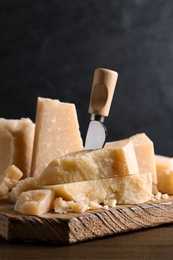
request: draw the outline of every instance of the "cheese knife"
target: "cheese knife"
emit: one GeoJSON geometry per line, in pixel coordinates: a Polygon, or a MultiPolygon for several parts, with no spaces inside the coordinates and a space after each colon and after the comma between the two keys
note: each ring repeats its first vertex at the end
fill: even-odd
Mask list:
{"type": "Polygon", "coordinates": [[[104,124],[105,117],[109,116],[109,112],[116,84],[118,76],[118,73],[112,70],[107,69],[103,68],[97,68],[94,72],[92,87],[90,99],[89,110],[89,114],[91,114],[90,119],[90,121],[86,137],[85,144],[85,148],[86,150],[102,148],[104,145],[106,140],[107,134],[107,130],[104,124]]]}

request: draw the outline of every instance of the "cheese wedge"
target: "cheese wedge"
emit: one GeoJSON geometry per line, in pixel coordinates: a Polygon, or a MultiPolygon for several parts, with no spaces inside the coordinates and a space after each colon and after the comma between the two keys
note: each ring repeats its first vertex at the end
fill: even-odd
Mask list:
{"type": "Polygon", "coordinates": [[[160,192],[165,193],[171,195],[173,194],[173,159],[172,157],[168,157],[160,155],[155,155],[156,166],[157,172],[157,181],[158,179],[157,187],[160,192]]]}
{"type": "Polygon", "coordinates": [[[12,188],[13,189],[9,192],[8,196],[9,200],[13,202],[16,202],[20,194],[25,191],[32,190],[38,189],[37,188],[36,182],[34,177],[28,177],[30,178],[26,178],[19,181],[16,186],[12,188]]]}
{"type": "MultiPolygon", "coordinates": [[[[155,160],[154,147],[153,142],[149,139],[147,135],[143,133],[139,133],[141,134],[137,134],[129,138],[129,140],[131,140],[134,146],[134,149],[135,151],[138,164],[139,170],[140,173],[144,172],[151,172],[152,174],[152,179],[154,184],[158,183],[157,182],[157,178],[155,160]]],[[[116,145],[117,141],[113,142],[109,142],[105,144],[105,147],[113,147],[116,145]]]]}
{"type": "Polygon", "coordinates": [[[118,175],[128,175],[136,173],[139,171],[135,153],[133,145],[130,140],[125,140],[117,143],[115,147],[106,149],[106,148],[89,151],[84,151],[67,155],[65,156],[54,159],[43,172],[40,176],[37,181],[37,185],[40,186],[58,184],[96,179],[111,177],[118,175]]]}
{"type": "Polygon", "coordinates": [[[9,190],[13,188],[17,184],[19,180],[23,175],[23,173],[14,165],[10,165],[0,176],[0,197],[1,197],[8,194],[9,190]]]}
{"type": "Polygon", "coordinates": [[[29,190],[31,191],[22,192],[19,197],[14,207],[14,210],[23,214],[34,215],[41,215],[52,210],[53,208],[54,194],[52,191],[48,190],[29,190]]]}
{"type": "Polygon", "coordinates": [[[0,174],[8,167],[13,164],[20,169],[23,173],[23,178],[29,177],[31,165],[32,152],[33,148],[34,133],[35,129],[35,125],[29,118],[15,119],[8,119],[0,118],[0,174]]]}
{"type": "Polygon", "coordinates": [[[142,173],[140,174],[135,174],[127,176],[118,176],[114,178],[101,179],[97,180],[93,180],[80,182],[63,184],[47,186],[43,187],[46,189],[49,189],[55,192],[55,197],[61,197],[62,199],[67,201],[82,202],[86,203],[87,200],[92,201],[98,203],[104,203],[105,200],[110,200],[115,199],[118,204],[138,204],[143,203],[151,199],[152,193],[152,180],[151,173],[142,173]]]}
{"type": "Polygon", "coordinates": [[[51,161],[57,157],[73,152],[78,151],[83,149],[82,140],[79,129],[76,110],[74,104],[67,103],[63,103],[58,100],[54,100],[46,98],[39,97],[37,103],[36,120],[36,124],[33,153],[31,175],[33,177],[37,177],[41,174],[44,169],[51,161]]]}

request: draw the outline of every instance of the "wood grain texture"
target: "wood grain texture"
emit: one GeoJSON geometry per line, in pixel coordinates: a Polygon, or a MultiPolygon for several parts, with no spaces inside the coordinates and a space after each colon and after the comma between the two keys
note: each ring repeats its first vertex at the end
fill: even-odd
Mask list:
{"type": "Polygon", "coordinates": [[[157,226],[166,223],[173,223],[173,197],[170,197],[169,200],[162,200],[154,203],[150,202],[146,204],[125,206],[118,206],[109,210],[104,210],[92,211],[81,214],[73,213],[63,214],[59,214],[51,212],[38,217],[19,214],[13,210],[13,205],[4,200],[0,200],[0,235],[8,241],[37,242],[44,242],[50,244],[71,244],[105,236],[146,228],[157,226]]]}

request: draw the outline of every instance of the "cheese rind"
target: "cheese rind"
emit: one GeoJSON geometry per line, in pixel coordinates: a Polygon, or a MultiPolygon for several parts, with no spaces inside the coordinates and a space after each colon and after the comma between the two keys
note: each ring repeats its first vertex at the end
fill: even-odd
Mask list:
{"type": "Polygon", "coordinates": [[[37,181],[37,185],[40,186],[57,184],[75,182],[104,178],[111,177],[118,175],[128,175],[136,173],[139,171],[133,145],[128,139],[127,141],[120,142],[113,148],[106,148],[88,151],[88,150],[71,154],[61,157],[54,159],[43,172],[40,176],[37,181]]]}
{"type": "Polygon", "coordinates": [[[31,175],[35,177],[39,176],[47,165],[55,158],[73,152],[78,151],[83,149],[82,140],[79,129],[79,125],[78,123],[76,109],[74,104],[60,102],[59,100],[55,100],[46,98],[39,97],[37,102],[36,121],[36,126],[35,133],[33,154],[32,161],[32,166],[31,175]]]}
{"type": "Polygon", "coordinates": [[[9,166],[13,164],[20,169],[23,173],[23,178],[29,177],[31,165],[32,152],[33,148],[33,141],[34,137],[35,125],[29,118],[14,119],[10,119],[0,118],[0,170],[0,174],[9,166]]]}
{"type": "Polygon", "coordinates": [[[10,165],[2,174],[1,172],[0,179],[0,197],[1,197],[8,194],[9,190],[16,186],[16,185],[21,177],[23,176],[23,173],[14,165],[10,165]]]}
{"type": "Polygon", "coordinates": [[[14,207],[14,210],[23,214],[34,215],[41,215],[52,210],[53,208],[54,194],[52,191],[48,190],[29,190],[31,191],[22,192],[19,197],[14,207]]]}
{"type": "Polygon", "coordinates": [[[152,191],[152,180],[151,173],[144,173],[140,174],[135,174],[127,176],[118,176],[114,178],[101,179],[97,180],[93,180],[80,182],[63,184],[47,186],[43,187],[46,189],[49,189],[55,192],[55,197],[60,197],[64,200],[69,201],[80,202],[93,201],[97,203],[104,203],[105,200],[115,199],[118,204],[138,204],[143,203],[151,199],[152,191]]]}
{"type": "Polygon", "coordinates": [[[30,190],[34,190],[37,189],[36,181],[34,177],[28,177],[30,178],[26,178],[19,181],[15,187],[14,186],[10,192],[9,191],[8,197],[10,201],[15,202],[16,202],[19,196],[22,192],[30,190]]]}

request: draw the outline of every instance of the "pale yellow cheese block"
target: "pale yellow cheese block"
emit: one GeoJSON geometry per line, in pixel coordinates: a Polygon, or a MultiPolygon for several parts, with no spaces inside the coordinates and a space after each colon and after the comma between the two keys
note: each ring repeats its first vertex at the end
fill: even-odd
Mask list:
{"type": "Polygon", "coordinates": [[[69,154],[65,156],[54,159],[45,169],[38,179],[37,181],[37,185],[40,186],[58,184],[73,182],[112,177],[116,175],[127,175],[134,174],[139,172],[138,166],[134,149],[132,142],[128,140],[118,142],[114,148],[106,148],[94,150],[89,151],[87,150],[80,152],[69,154]]]}
{"type": "Polygon", "coordinates": [[[104,203],[105,200],[110,200],[115,199],[117,202],[117,204],[138,204],[143,203],[151,199],[152,193],[152,178],[151,173],[143,173],[139,174],[135,174],[126,176],[118,176],[114,178],[101,179],[97,180],[93,180],[80,182],[63,184],[47,186],[43,187],[46,189],[50,189],[55,193],[55,197],[61,197],[62,199],[67,201],[82,202],[86,203],[87,200],[92,201],[98,203],[104,203]]]}
{"type": "MultiPolygon", "coordinates": [[[[157,178],[155,160],[154,147],[153,143],[148,137],[145,133],[141,133],[130,137],[129,140],[131,140],[134,146],[134,148],[136,155],[137,160],[139,169],[139,172],[151,172],[152,174],[152,179],[154,184],[158,183],[157,182],[157,178]]],[[[117,141],[113,141],[115,142],[107,142],[105,145],[105,147],[113,147],[116,145],[117,141]]]]}
{"type": "Polygon", "coordinates": [[[34,142],[34,146],[32,162],[31,176],[38,177],[51,161],[57,157],[73,152],[78,151],[83,149],[82,139],[80,134],[79,127],[76,110],[74,104],[60,102],[59,100],[55,100],[46,98],[39,97],[37,102],[36,121],[36,125],[34,142]]]}
{"type": "Polygon", "coordinates": [[[157,176],[158,176],[158,181],[157,186],[158,190],[162,193],[165,193],[171,195],[173,194],[173,169],[171,170],[164,170],[161,172],[159,172],[157,176]]]}
{"type": "Polygon", "coordinates": [[[9,190],[16,186],[16,185],[21,177],[22,179],[23,173],[14,165],[10,165],[0,176],[0,197],[1,197],[8,194],[9,190]]]}
{"type": "Polygon", "coordinates": [[[22,192],[30,190],[34,190],[37,189],[36,181],[34,177],[30,177],[23,179],[19,181],[15,187],[14,186],[10,192],[9,191],[8,197],[10,201],[15,202],[16,202],[19,196],[22,192]]]}
{"type": "Polygon", "coordinates": [[[158,179],[157,187],[160,192],[170,194],[170,195],[173,194],[173,159],[172,157],[168,157],[160,155],[155,155],[156,166],[157,172],[157,181],[158,179]]]}
{"type": "Polygon", "coordinates": [[[151,172],[152,174],[152,180],[153,184],[156,184],[157,182],[157,177],[155,161],[154,145],[150,138],[144,133],[139,133],[141,134],[137,134],[131,137],[130,138],[130,139],[133,143],[136,154],[137,159],[139,168],[139,172],[151,172]]]}
{"type": "Polygon", "coordinates": [[[157,174],[160,172],[162,172],[164,170],[169,170],[173,169],[173,158],[171,157],[164,156],[160,155],[155,155],[155,159],[157,174]]]}
{"type": "Polygon", "coordinates": [[[50,190],[30,190],[21,193],[14,207],[14,210],[23,214],[34,215],[40,215],[47,212],[51,211],[53,209],[54,193],[50,190]]]}
{"type": "Polygon", "coordinates": [[[10,119],[0,118],[0,174],[9,166],[13,164],[20,169],[23,173],[23,178],[28,177],[30,173],[31,168],[31,164],[33,145],[35,126],[35,124],[28,118],[14,119],[10,119]]]}

